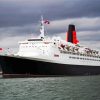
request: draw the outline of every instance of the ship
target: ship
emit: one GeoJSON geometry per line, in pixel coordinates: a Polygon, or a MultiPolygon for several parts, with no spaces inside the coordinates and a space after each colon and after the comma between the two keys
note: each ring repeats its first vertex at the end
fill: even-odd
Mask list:
{"type": "Polygon", "coordinates": [[[19,41],[19,48],[18,52],[12,55],[6,54],[7,55],[0,54],[0,64],[2,71],[2,75],[4,78],[25,77],[50,77],[66,76],[91,75],[99,75],[100,73],[100,51],[96,49],[92,49],[86,46],[81,45],[78,40],[77,37],[75,26],[76,25],[71,24],[68,26],[68,30],[66,33],[66,38],[65,40],[58,36],[55,36],[51,37],[45,36],[45,25],[43,17],[41,17],[40,31],[40,35],[35,38],[29,38],[23,41],[19,41]]]}

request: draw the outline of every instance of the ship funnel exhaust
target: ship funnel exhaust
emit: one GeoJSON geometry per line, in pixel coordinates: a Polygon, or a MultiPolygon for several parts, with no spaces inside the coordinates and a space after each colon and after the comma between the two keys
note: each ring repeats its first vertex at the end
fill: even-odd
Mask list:
{"type": "Polygon", "coordinates": [[[70,43],[77,44],[79,41],[77,39],[75,27],[75,25],[70,24],[68,28],[67,37],[67,42],[72,42],[70,43]]]}

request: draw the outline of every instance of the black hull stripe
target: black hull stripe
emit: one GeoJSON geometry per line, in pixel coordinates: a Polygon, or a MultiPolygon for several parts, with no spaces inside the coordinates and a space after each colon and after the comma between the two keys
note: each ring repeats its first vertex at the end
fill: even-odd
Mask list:
{"type": "Polygon", "coordinates": [[[100,74],[100,66],[89,66],[75,65],[61,64],[46,62],[34,60],[31,60],[19,58],[6,56],[0,56],[0,62],[3,74],[3,77],[20,77],[18,76],[22,77],[20,76],[25,77],[46,77],[47,75],[47,77],[51,76],[49,77],[56,76],[63,76],[72,75],[70,76],[75,75],[96,75],[100,74]]]}

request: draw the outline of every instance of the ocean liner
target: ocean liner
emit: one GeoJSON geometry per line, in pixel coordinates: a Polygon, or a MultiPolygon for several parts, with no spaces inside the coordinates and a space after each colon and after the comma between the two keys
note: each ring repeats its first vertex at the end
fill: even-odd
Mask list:
{"type": "MultiPolygon", "coordinates": [[[[30,38],[24,41],[20,41],[19,44],[19,50],[17,54],[11,55],[5,55],[1,54],[0,57],[0,65],[2,69],[2,76],[6,78],[9,77],[46,77],[50,76],[50,77],[54,76],[58,76],[77,75],[96,75],[100,74],[100,53],[98,50],[89,48],[84,46],[80,45],[76,34],[75,25],[70,24],[66,35],[66,40],[64,40],[59,37],[52,37],[52,38],[45,36],[45,30],[43,17],[41,17],[41,22],[40,35],[36,38],[30,38]]],[[[46,23],[48,22],[49,24],[48,20],[46,23]]]]}

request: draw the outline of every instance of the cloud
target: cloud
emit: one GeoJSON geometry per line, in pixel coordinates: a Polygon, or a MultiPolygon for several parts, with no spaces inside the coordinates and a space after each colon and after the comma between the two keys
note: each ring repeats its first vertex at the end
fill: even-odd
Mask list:
{"type": "Polygon", "coordinates": [[[100,42],[99,36],[100,38],[100,10],[100,1],[98,0],[56,0],[58,1],[54,0],[0,0],[0,47],[8,48],[7,47],[13,48],[17,48],[17,42],[24,39],[28,37],[33,33],[34,36],[39,35],[40,32],[39,31],[40,26],[37,24],[39,24],[40,16],[43,15],[44,15],[44,19],[46,19],[50,20],[50,25],[46,25],[48,33],[46,35],[52,36],[56,35],[57,36],[61,36],[64,40],[66,36],[66,32],[68,29],[68,25],[71,24],[75,24],[79,40],[80,40],[80,42],[84,44],[85,43],[90,45],[92,42],[92,41],[97,45],[92,45],[95,47],[99,48],[100,47],[99,40],[100,42]]]}
{"type": "Polygon", "coordinates": [[[77,32],[82,31],[80,32],[87,31],[92,31],[92,34],[94,32],[95,34],[95,31],[100,31],[100,27],[99,29],[100,25],[100,17],[92,18],[87,18],[84,17],[80,18],[72,18],[68,19],[67,17],[67,19],[59,20],[51,21],[50,25],[46,27],[48,28],[48,30],[52,32],[52,35],[54,31],[54,33],[61,32],[67,32],[68,30],[68,25],[70,24],[74,24],[76,27],[76,31],[79,31],[77,32]]]}
{"type": "MultiPolygon", "coordinates": [[[[51,35],[51,36],[56,34],[63,33],[65,34],[68,30],[68,25],[70,24],[74,24],[76,26],[76,30],[79,36],[81,37],[82,36],[86,36],[86,34],[88,38],[88,35],[92,35],[91,36],[95,35],[95,38],[93,39],[96,39],[100,33],[99,30],[100,32],[99,26],[100,28],[100,17],[96,17],[98,18],[78,18],[68,19],[58,20],[50,21],[50,24],[49,25],[45,25],[48,33],[47,35],[51,35]]],[[[6,34],[6,37],[13,36],[11,37],[17,36],[28,35],[32,34],[35,35],[39,35],[40,33],[39,28],[40,30],[40,23],[41,22],[37,21],[37,24],[31,24],[19,26],[15,26],[11,27],[0,28],[1,39],[5,37],[6,34]]]]}
{"type": "Polygon", "coordinates": [[[25,40],[27,38],[24,36],[18,36],[12,37],[8,36],[10,37],[6,37],[1,40],[0,41],[0,47],[3,48],[4,52],[7,53],[5,52],[10,53],[8,52],[13,53],[17,53],[18,51],[19,46],[18,43],[19,40],[25,40]],[[9,51],[8,49],[9,47],[9,51]]]}
{"type": "Polygon", "coordinates": [[[99,11],[100,7],[100,5],[99,0],[81,0],[62,0],[64,1],[58,0],[57,1],[51,0],[0,0],[0,27],[1,27],[18,26],[27,24],[36,23],[36,19],[37,21],[42,13],[46,18],[53,20],[63,19],[70,18],[89,17],[99,17],[100,15],[99,11]]]}

